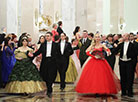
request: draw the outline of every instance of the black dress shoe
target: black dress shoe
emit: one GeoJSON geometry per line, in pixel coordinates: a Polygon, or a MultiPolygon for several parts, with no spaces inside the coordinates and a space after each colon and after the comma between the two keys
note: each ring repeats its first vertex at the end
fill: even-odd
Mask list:
{"type": "Polygon", "coordinates": [[[121,97],[127,96],[127,94],[121,94],[121,97]]]}
{"type": "Polygon", "coordinates": [[[133,97],[133,94],[128,94],[128,97],[133,97]]]}
{"type": "Polygon", "coordinates": [[[64,88],[60,88],[60,89],[63,93],[64,88]]]}
{"type": "Polygon", "coordinates": [[[47,93],[47,96],[50,98],[52,98],[52,93],[47,93]]]}

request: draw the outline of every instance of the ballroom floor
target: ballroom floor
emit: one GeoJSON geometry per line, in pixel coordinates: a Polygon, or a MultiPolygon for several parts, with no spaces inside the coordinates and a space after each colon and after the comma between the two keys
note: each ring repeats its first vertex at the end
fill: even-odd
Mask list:
{"type": "Polygon", "coordinates": [[[120,97],[120,93],[115,96],[109,95],[111,96],[100,96],[84,95],[86,96],[78,95],[75,91],[74,93],[73,84],[67,84],[67,86],[64,92],[60,92],[59,88],[59,84],[55,84],[54,86],[54,90],[52,98],[49,98],[41,93],[34,94],[30,96],[16,95],[9,95],[4,92],[4,89],[0,89],[0,102],[138,102],[138,78],[136,81],[135,79],[134,90],[135,94],[133,98],[124,97],[120,97]]]}

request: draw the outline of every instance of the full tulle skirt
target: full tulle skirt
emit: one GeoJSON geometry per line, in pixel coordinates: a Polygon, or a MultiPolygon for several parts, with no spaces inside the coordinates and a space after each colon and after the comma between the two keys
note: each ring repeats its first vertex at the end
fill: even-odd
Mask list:
{"type": "Polygon", "coordinates": [[[86,63],[85,63],[83,67],[84,67],[79,77],[77,82],[76,83],[76,89],[75,87],[76,92],[80,93],[89,94],[117,94],[120,90],[120,84],[119,80],[112,70],[112,69],[108,63],[104,58],[104,60],[93,58],[95,57],[91,57],[91,59],[90,57],[86,63]]]}

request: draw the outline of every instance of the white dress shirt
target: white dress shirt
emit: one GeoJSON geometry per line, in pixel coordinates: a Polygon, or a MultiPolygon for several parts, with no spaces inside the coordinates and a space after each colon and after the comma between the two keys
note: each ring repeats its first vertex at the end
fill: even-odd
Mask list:
{"type": "Polygon", "coordinates": [[[132,40],[131,43],[134,43],[134,40],[132,40]]]}
{"type": "Polygon", "coordinates": [[[61,45],[60,49],[61,47],[60,51],[61,49],[61,53],[63,56],[65,45],[65,40],[61,40],[60,47],[61,45]]]}
{"type": "Polygon", "coordinates": [[[85,44],[85,43],[87,39],[88,38],[83,38],[83,44],[85,44]]]}
{"type": "Polygon", "coordinates": [[[47,43],[47,47],[46,51],[47,49],[46,53],[46,57],[51,57],[51,53],[52,45],[52,41],[48,42],[47,43]]]}
{"type": "Polygon", "coordinates": [[[124,43],[123,56],[121,60],[124,61],[128,61],[132,59],[130,57],[128,60],[127,56],[127,52],[129,44],[129,40],[128,42],[124,42],[124,43]]]}

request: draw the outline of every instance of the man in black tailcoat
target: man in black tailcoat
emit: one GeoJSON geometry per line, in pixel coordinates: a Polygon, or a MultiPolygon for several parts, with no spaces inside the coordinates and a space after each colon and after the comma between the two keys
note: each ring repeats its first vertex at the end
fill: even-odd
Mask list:
{"type": "Polygon", "coordinates": [[[57,45],[57,59],[58,71],[60,75],[60,79],[61,83],[60,81],[60,87],[61,91],[63,91],[66,85],[65,83],[66,73],[69,63],[69,56],[73,54],[73,50],[70,43],[65,40],[66,39],[66,35],[67,34],[63,33],[60,35],[60,39],[61,39],[57,45]]]}
{"type": "Polygon", "coordinates": [[[134,44],[129,41],[129,33],[128,35],[127,33],[123,35],[124,42],[119,44],[113,51],[112,54],[118,54],[116,53],[120,52],[119,64],[120,72],[120,77],[121,81],[120,79],[121,84],[122,94],[121,96],[123,96],[127,95],[129,97],[133,97],[133,87],[134,75],[136,64],[135,65],[137,58],[136,50],[134,44]]]}
{"type": "Polygon", "coordinates": [[[54,83],[57,73],[57,67],[56,60],[57,44],[52,41],[52,34],[51,32],[47,32],[46,35],[46,42],[42,44],[41,45],[37,52],[36,51],[33,55],[33,57],[35,57],[40,54],[42,54],[42,60],[40,68],[40,74],[45,82],[46,82],[47,88],[47,93],[48,97],[52,98],[50,97],[52,97],[52,93],[53,89],[52,88],[52,84],[54,83]]]}

